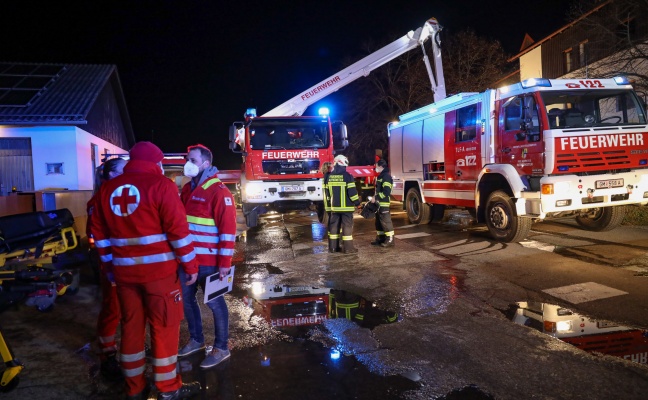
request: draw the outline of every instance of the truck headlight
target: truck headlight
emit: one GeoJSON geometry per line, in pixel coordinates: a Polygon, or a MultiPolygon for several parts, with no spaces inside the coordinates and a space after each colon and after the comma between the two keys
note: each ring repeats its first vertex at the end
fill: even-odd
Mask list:
{"type": "Polygon", "coordinates": [[[253,197],[261,195],[263,191],[263,187],[258,183],[252,182],[248,182],[245,186],[245,190],[246,196],[251,197],[253,197]]]}

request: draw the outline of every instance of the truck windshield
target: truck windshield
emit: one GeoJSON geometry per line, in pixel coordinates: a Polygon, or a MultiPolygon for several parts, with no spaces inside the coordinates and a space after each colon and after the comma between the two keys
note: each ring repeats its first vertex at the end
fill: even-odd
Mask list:
{"type": "Polygon", "coordinates": [[[646,116],[645,111],[634,92],[627,90],[597,90],[587,91],[580,90],[576,91],[549,91],[541,93],[549,121],[550,129],[555,129],[635,124],[646,124],[646,116]]]}
{"type": "Polygon", "coordinates": [[[290,119],[254,119],[249,127],[250,137],[250,148],[261,150],[268,149],[292,149],[315,148],[328,148],[329,140],[328,120],[324,120],[319,119],[302,119],[298,120],[290,119]]]}

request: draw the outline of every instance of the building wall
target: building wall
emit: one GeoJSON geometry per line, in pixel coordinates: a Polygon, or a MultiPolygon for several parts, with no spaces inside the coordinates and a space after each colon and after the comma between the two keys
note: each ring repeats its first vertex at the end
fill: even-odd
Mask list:
{"type": "Polygon", "coordinates": [[[522,81],[531,78],[543,78],[542,65],[542,46],[540,46],[520,57],[520,80],[522,81]]]}
{"type": "Polygon", "coordinates": [[[92,149],[91,144],[96,144],[101,155],[106,150],[114,154],[126,153],[128,152],[79,128],[71,126],[25,127],[16,127],[0,126],[0,137],[31,137],[32,151],[33,179],[35,191],[63,189],[68,190],[93,190],[94,184],[94,173],[92,165],[92,149]],[[48,173],[47,163],[55,164],[62,163],[62,173],[48,173]]]}

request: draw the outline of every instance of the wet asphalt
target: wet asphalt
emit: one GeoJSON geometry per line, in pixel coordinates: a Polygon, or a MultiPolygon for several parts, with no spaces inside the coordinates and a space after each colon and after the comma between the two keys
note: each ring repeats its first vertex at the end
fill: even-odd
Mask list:
{"type": "MultiPolygon", "coordinates": [[[[458,258],[443,257],[416,245],[415,241],[398,240],[395,248],[385,249],[369,245],[374,236],[373,222],[356,217],[354,235],[358,254],[331,254],[327,251],[325,230],[313,215],[305,212],[267,217],[260,226],[247,232],[236,245],[235,263],[237,267],[234,290],[225,296],[230,310],[230,359],[210,370],[199,369],[202,353],[179,360],[178,367],[185,381],[198,380],[204,387],[198,399],[489,399],[645,399],[648,392],[648,367],[616,357],[581,351],[574,346],[511,321],[506,313],[512,304],[531,296],[526,290],[480,272],[458,258]],[[386,323],[364,324],[342,318],[327,319],[323,324],[277,329],[246,302],[256,281],[268,286],[321,287],[357,294],[374,308],[396,314],[397,320],[386,323]]],[[[99,307],[99,294],[87,265],[82,265],[79,293],[59,297],[53,310],[45,313],[21,304],[0,313],[0,328],[16,357],[26,365],[17,388],[8,393],[0,393],[1,399],[114,399],[123,397],[123,383],[105,380],[99,373],[94,333],[99,307]]],[[[408,222],[401,216],[394,216],[396,231],[408,222]]],[[[181,327],[181,343],[188,339],[185,321],[181,327]]],[[[210,327],[210,314],[203,308],[204,325],[210,327]]],[[[447,235],[457,234],[462,229],[450,227],[447,235]]],[[[207,342],[214,338],[206,328],[207,342]]]]}

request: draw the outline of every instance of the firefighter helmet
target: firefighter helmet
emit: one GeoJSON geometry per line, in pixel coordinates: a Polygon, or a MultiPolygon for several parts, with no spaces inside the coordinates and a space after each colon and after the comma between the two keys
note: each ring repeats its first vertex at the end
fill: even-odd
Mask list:
{"type": "Polygon", "coordinates": [[[348,158],[343,155],[337,155],[334,159],[334,163],[337,165],[348,166],[349,164],[348,158]]]}

